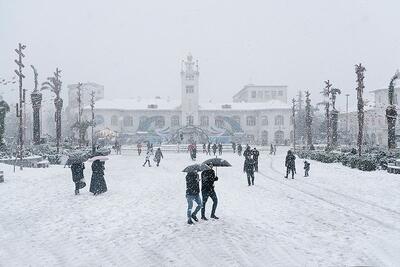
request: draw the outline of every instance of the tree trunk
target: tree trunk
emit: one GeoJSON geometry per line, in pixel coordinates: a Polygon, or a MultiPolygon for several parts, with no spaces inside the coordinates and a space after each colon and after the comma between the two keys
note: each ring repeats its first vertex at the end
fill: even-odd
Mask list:
{"type": "Polygon", "coordinates": [[[395,127],[396,123],[397,115],[396,107],[393,105],[389,105],[386,110],[386,115],[388,127],[388,148],[391,149],[396,148],[396,144],[395,127]]]}
{"type": "Polygon", "coordinates": [[[337,137],[338,122],[338,114],[339,112],[335,109],[334,108],[331,112],[331,127],[332,135],[331,144],[332,148],[334,148],[338,145],[337,144],[338,135],[337,137]]]}
{"type": "Polygon", "coordinates": [[[40,122],[40,110],[41,106],[42,94],[40,93],[32,93],[31,96],[32,105],[33,109],[33,141],[35,145],[40,144],[41,135],[40,122]]]}
{"type": "Polygon", "coordinates": [[[57,97],[56,97],[54,101],[56,109],[55,117],[56,127],[56,139],[57,153],[59,153],[59,149],[61,140],[61,113],[63,105],[63,101],[61,98],[57,97]]]}

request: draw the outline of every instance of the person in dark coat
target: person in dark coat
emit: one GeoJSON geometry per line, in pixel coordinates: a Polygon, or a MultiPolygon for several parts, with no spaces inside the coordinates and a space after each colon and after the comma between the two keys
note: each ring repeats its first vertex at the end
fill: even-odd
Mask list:
{"type": "Polygon", "coordinates": [[[234,142],[232,142],[232,147],[234,155],[236,152],[236,143],[234,142]]]}
{"type": "Polygon", "coordinates": [[[91,169],[92,167],[92,175],[91,179],[90,190],[89,191],[95,195],[98,195],[107,191],[107,187],[106,182],[104,178],[105,162],[99,160],[95,160],[92,164],[91,169]]]}
{"type": "Polygon", "coordinates": [[[271,156],[274,152],[274,147],[272,143],[271,142],[270,149],[270,154],[271,156]]]}
{"type": "Polygon", "coordinates": [[[255,147],[252,151],[252,154],[255,164],[254,166],[255,172],[258,172],[258,164],[259,152],[255,147]]]}
{"type": "Polygon", "coordinates": [[[202,147],[203,149],[203,154],[207,154],[207,149],[205,148],[207,148],[205,143],[204,142],[202,147]]]}
{"type": "Polygon", "coordinates": [[[162,157],[163,159],[163,155],[160,148],[156,148],[158,149],[156,150],[154,159],[156,163],[157,168],[158,167],[161,160],[162,157]]]}
{"type": "Polygon", "coordinates": [[[309,176],[310,164],[308,161],[304,161],[304,167],[305,173],[304,177],[308,177],[309,176]]]}
{"type": "Polygon", "coordinates": [[[218,200],[214,187],[214,182],[218,180],[218,178],[215,174],[215,172],[212,168],[214,167],[211,163],[208,165],[211,169],[210,170],[206,170],[201,173],[202,187],[201,189],[202,193],[202,200],[201,219],[206,220],[208,220],[205,215],[205,211],[206,203],[209,197],[212,199],[213,203],[211,214],[211,218],[215,219],[219,219],[220,218],[215,215],[216,207],[217,209],[218,200]]]}
{"type": "Polygon", "coordinates": [[[250,158],[252,156],[252,152],[250,147],[248,146],[246,146],[246,148],[244,152],[243,151],[243,156],[246,158],[250,158]]]}
{"type": "Polygon", "coordinates": [[[219,143],[218,145],[218,149],[219,155],[222,155],[223,146],[222,143],[219,143]]]}
{"type": "Polygon", "coordinates": [[[215,155],[217,150],[217,145],[214,143],[212,147],[213,155],[215,155]]]}
{"type": "Polygon", "coordinates": [[[207,154],[210,155],[211,155],[211,143],[209,142],[207,146],[207,154]]]}
{"type": "Polygon", "coordinates": [[[254,160],[250,157],[249,157],[245,159],[244,163],[244,167],[243,171],[247,173],[248,186],[254,185],[254,160]]]}
{"type": "Polygon", "coordinates": [[[188,172],[186,176],[186,197],[188,205],[187,212],[188,224],[193,224],[193,223],[192,219],[197,222],[198,220],[196,216],[197,214],[200,210],[202,206],[202,202],[199,193],[200,193],[199,180],[199,175],[195,172],[188,172]],[[193,202],[194,201],[196,202],[197,206],[193,213],[192,214],[193,202]]]}
{"type": "Polygon", "coordinates": [[[137,146],[138,155],[140,156],[140,155],[142,151],[142,144],[140,143],[138,143],[137,146]]]}
{"type": "Polygon", "coordinates": [[[290,172],[292,173],[292,179],[294,179],[295,167],[295,157],[290,149],[287,153],[287,154],[285,161],[286,173],[285,179],[286,177],[287,179],[290,172]]]}
{"type": "Polygon", "coordinates": [[[83,188],[86,184],[82,181],[80,181],[84,178],[84,174],[83,171],[85,168],[84,163],[72,163],[70,168],[71,168],[72,175],[72,179],[75,184],[75,195],[78,195],[79,193],[79,189],[83,188]]]}
{"type": "Polygon", "coordinates": [[[242,154],[242,145],[240,144],[238,144],[237,149],[238,155],[241,156],[242,154]]]}

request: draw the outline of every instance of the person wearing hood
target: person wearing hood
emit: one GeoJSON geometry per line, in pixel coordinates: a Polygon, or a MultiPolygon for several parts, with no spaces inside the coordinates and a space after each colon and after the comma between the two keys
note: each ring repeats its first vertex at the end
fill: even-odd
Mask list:
{"type": "Polygon", "coordinates": [[[215,214],[216,209],[218,204],[218,200],[214,187],[214,182],[219,180],[218,179],[218,178],[215,174],[212,163],[211,163],[207,165],[211,168],[208,170],[206,170],[201,173],[202,188],[201,189],[203,202],[202,203],[201,215],[201,219],[206,220],[208,220],[205,215],[205,210],[207,201],[209,197],[212,199],[213,203],[211,214],[211,218],[216,219],[220,219],[215,214]]]}
{"type": "Polygon", "coordinates": [[[289,150],[285,159],[285,161],[286,173],[285,178],[288,178],[289,173],[291,172],[292,174],[292,179],[294,179],[295,169],[295,157],[292,152],[293,151],[289,150]]]}
{"type": "Polygon", "coordinates": [[[199,193],[200,193],[199,180],[199,175],[195,172],[189,172],[186,176],[186,197],[188,205],[187,210],[187,216],[188,220],[187,223],[189,224],[193,224],[193,223],[192,219],[197,222],[198,220],[196,216],[197,214],[200,210],[202,206],[202,202],[199,193]],[[195,201],[197,205],[196,209],[192,212],[193,205],[193,201],[195,201]]]}
{"type": "Polygon", "coordinates": [[[156,150],[154,159],[156,163],[157,168],[158,167],[161,160],[162,157],[163,159],[163,155],[160,148],[156,148],[158,149],[156,150]]]}
{"type": "Polygon", "coordinates": [[[94,194],[94,195],[98,195],[107,191],[107,187],[106,182],[104,178],[105,162],[99,160],[95,160],[92,164],[91,169],[92,167],[92,174],[90,188],[90,192],[94,194]]]}

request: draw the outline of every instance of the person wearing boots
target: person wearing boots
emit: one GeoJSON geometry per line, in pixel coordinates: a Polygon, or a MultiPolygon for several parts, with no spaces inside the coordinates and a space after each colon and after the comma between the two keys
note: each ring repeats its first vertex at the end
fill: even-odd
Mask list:
{"type": "Polygon", "coordinates": [[[161,160],[162,157],[163,159],[163,155],[160,148],[156,148],[158,149],[156,150],[154,159],[156,163],[157,168],[158,167],[161,160]]]}
{"type": "Polygon", "coordinates": [[[193,224],[193,223],[192,219],[197,222],[198,220],[196,216],[197,214],[200,210],[202,206],[202,202],[199,193],[200,193],[199,180],[199,175],[195,172],[188,172],[186,176],[186,197],[188,205],[187,212],[188,224],[193,224]],[[192,214],[193,202],[194,201],[196,202],[197,206],[193,213],[192,214]]]}
{"type": "Polygon", "coordinates": [[[286,174],[285,178],[288,178],[289,173],[291,172],[292,174],[292,179],[294,179],[295,169],[295,157],[290,149],[287,153],[286,159],[285,160],[286,174]]]}
{"type": "Polygon", "coordinates": [[[254,160],[250,157],[246,157],[244,163],[244,167],[243,171],[247,174],[248,186],[254,185],[254,160]]]}
{"type": "Polygon", "coordinates": [[[217,149],[217,145],[214,143],[212,147],[213,155],[215,156],[217,149]]]}
{"type": "Polygon", "coordinates": [[[215,215],[216,207],[217,209],[218,200],[214,187],[214,182],[218,180],[218,178],[215,174],[215,171],[212,169],[213,167],[212,163],[209,164],[210,169],[202,172],[201,175],[202,186],[201,190],[202,194],[202,200],[201,219],[206,220],[208,220],[205,215],[206,202],[207,202],[209,196],[212,199],[213,203],[211,214],[211,218],[215,219],[219,219],[220,218],[215,215]]]}
{"type": "Polygon", "coordinates": [[[73,182],[75,183],[75,195],[79,195],[79,189],[83,188],[86,184],[82,181],[80,180],[84,179],[84,175],[83,171],[85,168],[84,163],[72,163],[70,168],[71,168],[73,182]]]}
{"type": "Polygon", "coordinates": [[[223,146],[222,143],[219,143],[218,145],[218,149],[219,155],[222,155],[223,146]]]}

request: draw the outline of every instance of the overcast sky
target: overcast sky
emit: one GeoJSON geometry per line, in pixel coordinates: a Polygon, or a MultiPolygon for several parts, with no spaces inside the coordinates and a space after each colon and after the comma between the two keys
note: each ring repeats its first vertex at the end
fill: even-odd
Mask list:
{"type": "MultiPolygon", "coordinates": [[[[400,64],[400,0],[368,0],[275,0],[246,1],[220,0],[183,1],[171,0],[147,1],[97,0],[90,1],[76,0],[61,1],[51,0],[0,0],[0,77],[13,77],[15,49],[19,41],[27,45],[25,65],[35,64],[42,82],[57,66],[63,70],[62,77],[65,91],[67,84],[90,81],[105,85],[106,98],[134,96],[151,97],[158,95],[180,98],[180,62],[190,51],[199,60],[200,72],[200,97],[202,101],[215,100],[230,101],[232,96],[246,84],[279,85],[288,85],[290,98],[300,90],[311,90],[314,103],[321,100],[320,94],[324,80],[330,79],[334,85],[351,95],[351,101],[355,102],[355,81],[354,64],[362,62],[366,68],[366,91],[388,86],[389,80],[400,64]]],[[[33,88],[31,68],[26,68],[25,88],[33,88]]],[[[341,106],[346,102],[344,94],[337,99],[341,106]]],[[[11,89],[0,85],[0,92],[11,89]]]]}

